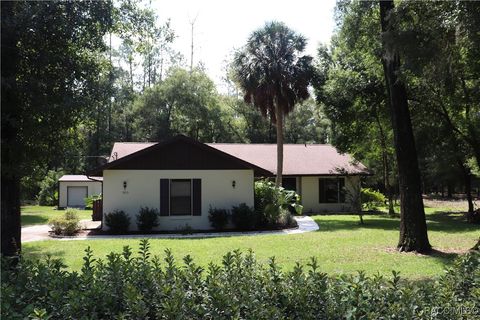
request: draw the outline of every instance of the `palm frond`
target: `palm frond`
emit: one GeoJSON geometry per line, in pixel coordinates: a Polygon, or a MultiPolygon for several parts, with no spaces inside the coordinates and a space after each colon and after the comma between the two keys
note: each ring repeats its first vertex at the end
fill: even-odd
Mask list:
{"type": "Polygon", "coordinates": [[[296,33],[281,22],[269,22],[262,28],[253,32],[248,39],[247,43],[235,56],[233,66],[236,80],[244,92],[244,100],[259,109],[264,116],[269,116],[272,122],[277,121],[273,102],[276,98],[283,113],[287,114],[292,111],[296,104],[308,98],[309,94],[308,87],[314,75],[314,69],[312,63],[312,56],[302,55],[307,43],[306,38],[296,33]]]}

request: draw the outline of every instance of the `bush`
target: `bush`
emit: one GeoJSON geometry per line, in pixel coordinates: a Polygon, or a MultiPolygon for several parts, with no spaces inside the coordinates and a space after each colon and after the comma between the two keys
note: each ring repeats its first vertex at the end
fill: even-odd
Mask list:
{"type": "Polygon", "coordinates": [[[277,226],[282,227],[286,227],[291,228],[298,227],[298,224],[294,217],[289,211],[283,210],[283,212],[280,216],[277,223],[277,226]]]}
{"type": "Polygon", "coordinates": [[[255,191],[254,196],[255,210],[257,217],[257,222],[259,227],[277,226],[281,225],[282,221],[286,220],[284,216],[287,214],[301,214],[303,210],[303,206],[300,203],[300,196],[294,191],[276,187],[273,182],[266,180],[261,180],[256,182],[255,183],[255,191]]]}
{"type": "Polygon", "coordinates": [[[361,198],[362,208],[366,210],[374,210],[385,205],[386,201],[386,199],[384,195],[380,192],[369,188],[362,188],[361,191],[361,198]]]}
{"type": "Polygon", "coordinates": [[[105,222],[106,226],[110,229],[112,233],[116,233],[119,234],[128,232],[130,224],[130,218],[124,211],[120,210],[116,210],[112,212],[105,215],[105,222]]]}
{"type": "Polygon", "coordinates": [[[50,170],[39,184],[40,191],[37,196],[37,201],[39,205],[53,206],[58,204],[58,179],[63,175],[63,171],[58,171],[50,170]]]}
{"type": "Polygon", "coordinates": [[[81,229],[80,224],[80,220],[77,211],[73,209],[67,209],[64,214],[64,215],[59,217],[55,217],[49,220],[49,224],[54,234],[59,235],[71,236],[76,234],[81,229]]]}
{"type": "Polygon", "coordinates": [[[84,199],[85,203],[85,209],[93,209],[93,203],[94,201],[102,199],[102,194],[98,194],[100,195],[92,195],[84,199]]]}
{"type": "Polygon", "coordinates": [[[145,207],[141,207],[139,213],[136,217],[137,222],[137,226],[140,231],[147,232],[151,231],[154,227],[158,227],[159,223],[158,224],[158,219],[159,213],[157,209],[145,207]]]}
{"type": "Polygon", "coordinates": [[[79,216],[77,210],[75,209],[67,208],[69,209],[65,210],[64,217],[65,215],[65,219],[70,220],[78,220],[79,222],[79,216]]]}
{"type": "Polygon", "coordinates": [[[41,315],[46,319],[162,319],[443,319],[476,319],[479,306],[480,253],[463,254],[440,278],[409,281],[401,278],[395,271],[391,277],[375,276],[369,277],[363,273],[334,276],[330,277],[320,271],[317,261],[313,257],[307,265],[298,264],[290,270],[284,270],[272,257],[266,266],[258,262],[252,252],[242,253],[237,250],[224,255],[220,266],[212,263],[203,268],[197,265],[190,256],[183,257],[183,264],[176,261],[172,252],[166,249],[164,258],[151,257],[148,240],[141,240],[138,255],[133,255],[132,249],[126,245],[121,253],[112,252],[104,259],[94,259],[92,250],[86,249],[81,270],[77,272],[68,271],[60,260],[47,258],[45,262],[22,259],[14,268],[6,260],[2,261],[1,302],[2,319],[26,319],[41,315]],[[463,310],[463,315],[451,312],[463,310]]]}
{"type": "Polygon", "coordinates": [[[227,225],[228,225],[229,219],[229,214],[228,210],[224,209],[219,209],[210,207],[209,212],[209,220],[212,227],[217,230],[224,230],[227,225]]]}
{"type": "Polygon", "coordinates": [[[232,222],[236,229],[243,230],[250,230],[256,228],[257,216],[253,208],[250,207],[243,203],[237,206],[233,206],[231,211],[232,213],[232,222]]]}

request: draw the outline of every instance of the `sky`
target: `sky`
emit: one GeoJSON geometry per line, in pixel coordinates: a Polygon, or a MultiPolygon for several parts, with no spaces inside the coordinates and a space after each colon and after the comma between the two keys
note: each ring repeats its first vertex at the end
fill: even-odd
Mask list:
{"type": "Polygon", "coordinates": [[[329,43],[334,27],[334,13],[335,0],[292,0],[288,1],[280,0],[242,0],[238,1],[190,0],[152,0],[152,5],[162,22],[170,19],[171,25],[177,36],[174,43],[173,47],[184,55],[189,65],[191,48],[191,23],[195,18],[194,29],[194,65],[200,61],[204,64],[208,74],[221,90],[225,67],[225,62],[230,58],[234,48],[239,48],[245,44],[250,33],[263,26],[266,22],[275,20],[283,22],[290,28],[308,38],[307,54],[314,56],[319,43],[329,43]]]}

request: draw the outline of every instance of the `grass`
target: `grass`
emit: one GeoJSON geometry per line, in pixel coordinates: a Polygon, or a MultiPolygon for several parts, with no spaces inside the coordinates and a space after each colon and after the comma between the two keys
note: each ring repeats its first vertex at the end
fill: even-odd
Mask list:
{"type": "MultiPolygon", "coordinates": [[[[43,224],[47,224],[49,219],[63,214],[66,211],[62,210],[57,210],[56,207],[44,206],[21,206],[21,223],[22,227],[25,226],[43,224]]],[[[78,210],[78,212],[80,219],[91,219],[92,210],[78,210]]]]}
{"type": "MultiPolygon", "coordinates": [[[[360,225],[358,215],[318,215],[313,217],[320,226],[320,231],[293,235],[268,235],[212,238],[208,239],[150,239],[152,254],[163,256],[164,250],[170,248],[178,260],[189,253],[198,264],[205,266],[210,262],[221,263],[222,256],[227,252],[236,249],[245,250],[252,249],[260,261],[265,262],[272,256],[285,268],[292,268],[297,261],[305,265],[313,255],[317,257],[322,271],[332,274],[339,273],[353,273],[359,270],[363,270],[370,274],[390,275],[392,270],[400,271],[403,276],[414,279],[436,276],[442,274],[443,269],[452,263],[459,253],[464,252],[474,245],[479,234],[479,226],[466,223],[461,214],[428,207],[427,216],[430,242],[437,251],[429,256],[410,253],[398,253],[395,249],[399,234],[398,230],[399,218],[390,218],[384,215],[364,215],[365,225],[360,225]]],[[[136,249],[139,239],[110,239],[108,240],[61,241],[50,240],[23,244],[24,254],[28,257],[43,258],[47,255],[61,258],[71,270],[80,270],[82,262],[83,252],[88,245],[93,249],[96,258],[104,258],[111,251],[121,252],[122,247],[128,245],[136,249]]]]}

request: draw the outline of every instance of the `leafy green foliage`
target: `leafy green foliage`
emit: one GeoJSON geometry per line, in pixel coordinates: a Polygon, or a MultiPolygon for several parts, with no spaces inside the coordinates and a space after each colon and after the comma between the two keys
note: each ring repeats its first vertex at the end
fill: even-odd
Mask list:
{"type": "Polygon", "coordinates": [[[137,226],[140,231],[148,232],[152,230],[154,227],[158,227],[159,225],[158,219],[159,215],[158,209],[146,207],[141,207],[139,213],[136,217],[137,222],[137,226]]]}
{"type": "Polygon", "coordinates": [[[77,233],[81,229],[79,216],[77,210],[71,209],[67,209],[63,216],[51,218],[48,223],[51,227],[52,231],[57,235],[62,235],[71,236],[77,233]]]}
{"type": "Polygon", "coordinates": [[[388,34],[381,34],[378,2],[354,1],[339,1],[335,10],[338,27],[329,47],[320,47],[317,56],[318,77],[315,86],[317,101],[323,105],[327,117],[335,124],[331,142],[341,150],[349,152],[375,172],[382,173],[367,179],[368,185],[384,185],[382,190],[392,203],[390,183],[396,183],[396,164],[393,155],[393,136],[388,108],[388,97],[383,76],[381,41],[383,39],[400,53],[403,66],[399,76],[408,88],[409,105],[412,119],[424,192],[443,192],[443,188],[448,185],[450,190],[456,188],[466,192],[468,179],[473,179],[474,164],[480,156],[479,126],[478,105],[471,102],[478,100],[479,59],[477,59],[480,40],[477,33],[480,28],[480,6],[474,2],[442,2],[433,6],[422,2],[399,2],[391,20],[395,31],[388,34]]]}
{"type": "Polygon", "coordinates": [[[64,159],[79,159],[65,154],[65,147],[79,135],[75,132],[82,119],[89,116],[89,108],[99,105],[106,97],[99,85],[99,79],[103,73],[105,64],[102,55],[105,49],[103,37],[112,25],[111,13],[112,1],[52,2],[19,2],[1,2],[2,53],[1,144],[2,187],[10,190],[11,196],[2,198],[2,235],[7,239],[16,238],[14,247],[11,241],[2,241],[2,254],[14,255],[20,247],[20,180],[24,177],[53,168],[64,167],[64,163],[79,162],[64,159]]]}
{"type": "MultiPolygon", "coordinates": [[[[98,86],[99,75],[103,72],[105,66],[101,54],[106,48],[102,38],[112,25],[111,12],[113,2],[87,2],[17,2],[4,7],[5,13],[9,15],[9,20],[2,21],[7,41],[12,41],[14,45],[8,47],[14,55],[7,54],[9,60],[4,61],[8,67],[2,82],[5,89],[11,90],[2,104],[2,128],[10,128],[5,133],[19,132],[10,148],[8,157],[11,161],[2,165],[6,173],[22,176],[31,172],[36,164],[43,168],[47,162],[52,168],[65,158],[64,147],[71,135],[70,129],[78,124],[84,116],[88,116],[88,106],[94,105],[104,97],[98,86]]],[[[1,139],[11,138],[5,136],[1,139]]]]}
{"type": "Polygon", "coordinates": [[[310,98],[298,104],[294,110],[285,118],[285,143],[327,143],[332,134],[330,120],[326,117],[323,109],[323,105],[316,103],[314,99],[310,98]]]}
{"type": "Polygon", "coordinates": [[[62,171],[49,170],[43,179],[39,184],[40,191],[37,196],[37,201],[39,205],[48,206],[53,206],[58,204],[58,179],[63,175],[62,171]]]}
{"type": "Polygon", "coordinates": [[[293,221],[285,216],[292,214],[302,214],[303,207],[300,203],[300,196],[294,191],[285,189],[281,187],[276,187],[273,182],[266,180],[255,181],[254,200],[257,218],[257,223],[262,226],[273,226],[281,223],[281,221],[293,221]]]}
{"type": "Polygon", "coordinates": [[[221,209],[215,208],[210,207],[209,212],[209,220],[212,227],[217,230],[223,230],[228,225],[229,219],[229,211],[225,209],[221,209]]]}
{"type": "Polygon", "coordinates": [[[135,133],[137,140],[158,141],[177,134],[183,134],[200,141],[229,141],[233,135],[227,124],[231,117],[221,106],[213,81],[200,69],[195,69],[190,72],[181,68],[172,68],[168,73],[166,78],[160,83],[147,90],[134,101],[133,110],[136,119],[134,125],[135,133]]]}
{"type": "Polygon", "coordinates": [[[374,210],[380,207],[381,207],[385,206],[386,202],[386,198],[385,197],[381,192],[374,190],[370,188],[362,188],[360,192],[360,196],[361,200],[362,208],[368,210],[374,210]]]}
{"type": "Polygon", "coordinates": [[[257,222],[258,218],[259,218],[254,209],[250,207],[244,203],[232,207],[231,213],[232,211],[232,222],[237,229],[242,230],[251,230],[257,227],[257,222]]]}
{"type": "Polygon", "coordinates": [[[253,32],[250,36],[245,46],[236,53],[233,65],[234,76],[243,92],[244,101],[252,105],[261,112],[264,117],[275,123],[277,143],[277,161],[276,184],[280,187],[282,179],[284,131],[284,117],[292,111],[297,103],[304,101],[309,97],[308,89],[314,74],[312,63],[313,58],[302,54],[306,47],[306,38],[290,29],[284,23],[273,21],[265,24],[265,26],[253,32]]]}
{"type": "Polygon", "coordinates": [[[279,22],[269,22],[263,27],[253,32],[250,36],[245,47],[236,54],[233,66],[235,77],[244,92],[245,102],[250,103],[260,110],[264,116],[269,115],[273,123],[279,117],[292,111],[296,103],[304,100],[309,97],[308,86],[313,76],[312,57],[305,55],[301,55],[306,46],[306,39],[289,28],[284,24],[279,22]],[[274,110],[277,103],[280,109],[274,110]],[[282,114],[275,114],[281,109],[282,114]]]}
{"type": "Polygon", "coordinates": [[[322,105],[326,117],[334,124],[330,142],[341,151],[350,153],[370,169],[379,173],[367,179],[369,185],[383,185],[383,189],[391,198],[390,189],[390,184],[396,180],[395,168],[396,164],[394,155],[393,136],[390,120],[390,115],[387,109],[387,98],[384,77],[380,57],[380,37],[378,12],[376,2],[337,2],[336,15],[339,27],[329,47],[319,46],[317,57],[317,80],[314,84],[317,102],[322,105]]]}
{"type": "Polygon", "coordinates": [[[102,198],[102,194],[97,194],[99,195],[92,195],[85,198],[85,209],[93,209],[93,202],[97,200],[101,200],[102,198]]]}
{"type": "MultiPolygon", "coordinates": [[[[293,270],[284,271],[272,257],[266,265],[258,263],[253,252],[242,253],[238,250],[224,254],[221,265],[210,264],[205,269],[198,266],[189,255],[185,256],[182,263],[178,263],[169,249],[165,250],[164,258],[152,256],[148,240],[141,240],[137,255],[126,245],[121,253],[112,252],[103,259],[96,259],[89,247],[85,250],[81,272],[67,272],[59,260],[48,258],[45,262],[22,260],[15,268],[6,261],[2,262],[1,284],[2,298],[1,305],[2,318],[19,319],[42,314],[42,318],[59,319],[83,317],[87,319],[149,318],[184,319],[353,319],[432,319],[453,319],[449,311],[461,309],[478,310],[479,302],[478,282],[480,278],[480,253],[471,253],[461,256],[443,277],[421,281],[407,281],[394,271],[392,277],[375,276],[370,278],[363,273],[330,277],[319,271],[319,262],[313,258],[305,266],[297,263],[293,270]]],[[[474,319],[475,313],[463,314],[468,319],[474,319]]]]}
{"type": "Polygon", "coordinates": [[[128,232],[130,225],[130,218],[124,211],[120,210],[114,210],[114,211],[105,215],[105,222],[106,226],[110,229],[112,233],[115,233],[120,234],[128,232]]]}

